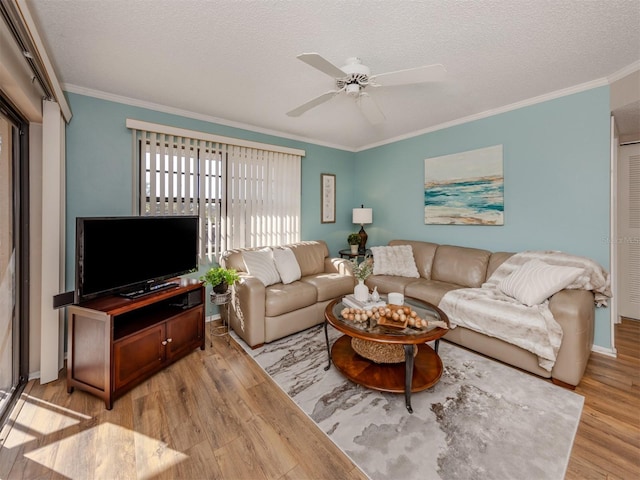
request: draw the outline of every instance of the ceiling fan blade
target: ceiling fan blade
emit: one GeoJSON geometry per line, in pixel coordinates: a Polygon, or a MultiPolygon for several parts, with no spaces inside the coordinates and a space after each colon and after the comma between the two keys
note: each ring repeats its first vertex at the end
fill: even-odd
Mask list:
{"type": "Polygon", "coordinates": [[[339,68],[327,60],[317,53],[304,53],[297,56],[298,59],[319,70],[333,78],[342,78],[348,75],[339,68]]]}
{"type": "Polygon", "coordinates": [[[374,75],[370,77],[373,86],[392,86],[412,84],[427,82],[443,81],[446,74],[446,70],[444,66],[440,64],[431,65],[374,75]]]}
{"type": "Polygon", "coordinates": [[[288,112],[287,111],[287,115],[293,117],[297,117],[301,115],[307,111],[329,100],[334,96],[339,93],[345,89],[341,89],[339,90],[335,90],[329,91],[311,100],[288,112]]]}
{"type": "Polygon", "coordinates": [[[372,125],[376,125],[384,122],[386,118],[376,103],[371,96],[366,93],[361,93],[356,102],[364,116],[372,125]]]}

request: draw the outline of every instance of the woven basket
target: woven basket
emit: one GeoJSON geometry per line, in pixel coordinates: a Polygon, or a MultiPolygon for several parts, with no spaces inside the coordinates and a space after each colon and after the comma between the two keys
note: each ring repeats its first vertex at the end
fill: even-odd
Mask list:
{"type": "MultiPolygon", "coordinates": [[[[355,352],[361,356],[376,363],[400,363],[405,361],[405,355],[404,346],[401,344],[390,344],[382,343],[356,338],[351,338],[351,345],[355,352]]],[[[415,344],[413,347],[414,357],[416,357],[418,350],[415,344]]]]}

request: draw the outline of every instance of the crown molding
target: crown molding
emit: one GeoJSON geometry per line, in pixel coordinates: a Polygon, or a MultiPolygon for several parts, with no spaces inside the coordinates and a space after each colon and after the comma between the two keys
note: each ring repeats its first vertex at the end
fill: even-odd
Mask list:
{"type": "Polygon", "coordinates": [[[639,60],[621,69],[607,77],[607,79],[610,84],[640,70],[640,60],[639,60]]]}
{"type": "Polygon", "coordinates": [[[355,152],[356,150],[352,147],[320,141],[319,140],[264,128],[249,124],[242,123],[207,115],[180,109],[169,106],[118,95],[107,92],[96,90],[67,83],[62,83],[62,89],[68,92],[114,102],[180,116],[250,131],[254,133],[259,133],[302,142],[336,149],[346,151],[355,152]]]}
{"type": "Polygon", "coordinates": [[[545,94],[518,102],[457,119],[396,137],[358,148],[356,151],[359,152],[407,139],[470,122],[486,118],[551,100],[578,93],[595,88],[608,85],[609,83],[607,78],[601,78],[599,79],[545,94]]]}
{"type": "Polygon", "coordinates": [[[62,86],[65,91],[115,102],[195,119],[264,134],[356,153],[452,127],[541,103],[607,85],[640,69],[640,61],[633,63],[609,76],[541,95],[469,116],[464,117],[416,131],[390,138],[383,141],[370,144],[355,148],[321,141],[311,138],[299,136],[242,123],[153,103],[65,83],[62,86]]]}

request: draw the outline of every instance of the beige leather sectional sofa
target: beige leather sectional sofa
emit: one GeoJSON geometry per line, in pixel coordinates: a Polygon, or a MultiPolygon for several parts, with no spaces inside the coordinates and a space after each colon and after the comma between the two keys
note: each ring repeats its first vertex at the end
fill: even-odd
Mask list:
{"type": "Polygon", "coordinates": [[[229,309],[228,321],[233,330],[252,348],[303,330],[323,322],[325,306],[332,300],[353,292],[355,282],[347,259],[330,258],[327,244],[322,241],[308,241],[273,248],[290,248],[294,254],[300,269],[300,279],[287,284],[279,282],[267,286],[257,278],[249,274],[242,256],[243,252],[260,250],[256,248],[230,250],[223,253],[220,260],[222,266],[236,269],[240,275],[240,281],[236,283],[229,309]]]}
{"type": "MultiPolygon", "coordinates": [[[[594,293],[586,290],[562,290],[551,297],[549,305],[552,314],[563,330],[563,338],[553,370],[549,372],[539,366],[537,356],[524,349],[490,336],[459,326],[446,333],[445,339],[485,355],[546,378],[551,377],[555,383],[564,384],[569,387],[578,385],[582,377],[592,348],[595,316],[594,293]]],[[[380,293],[398,292],[437,305],[445,294],[450,290],[468,287],[480,287],[503,262],[514,254],[505,252],[491,252],[486,250],[416,241],[394,240],[389,245],[411,245],[420,278],[415,278],[392,275],[372,275],[365,282],[372,290],[375,286],[380,293]]]]}
{"type": "MultiPolygon", "coordinates": [[[[276,283],[268,286],[247,272],[242,253],[259,249],[238,249],[225,252],[220,259],[221,265],[238,270],[242,279],[235,285],[227,320],[235,332],[251,347],[256,347],[324,322],[324,309],[331,300],[353,292],[355,282],[348,259],[331,258],[326,244],[322,241],[312,241],[283,246],[291,249],[300,268],[300,278],[288,284],[276,283]]],[[[552,314],[563,330],[563,337],[554,367],[550,372],[540,367],[537,356],[515,345],[461,326],[456,327],[446,334],[445,339],[485,355],[569,387],[578,385],[582,377],[592,348],[594,328],[594,293],[586,290],[562,290],[551,297],[549,305],[552,314]]],[[[447,292],[454,289],[480,287],[512,253],[498,252],[418,241],[394,240],[389,245],[411,245],[419,278],[391,275],[372,275],[365,282],[372,291],[375,286],[380,293],[398,292],[437,305],[447,292]]]]}

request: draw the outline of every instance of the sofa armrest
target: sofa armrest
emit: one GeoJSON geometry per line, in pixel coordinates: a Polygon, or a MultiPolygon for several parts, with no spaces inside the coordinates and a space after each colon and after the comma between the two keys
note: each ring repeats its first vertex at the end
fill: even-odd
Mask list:
{"type": "Polygon", "coordinates": [[[351,264],[350,260],[342,258],[332,258],[326,257],[324,263],[324,272],[327,273],[340,273],[338,274],[353,276],[353,272],[351,268],[351,264]]]}
{"type": "Polygon", "coordinates": [[[591,291],[583,290],[563,290],[550,297],[549,308],[555,319],[560,325],[563,331],[562,343],[552,372],[552,377],[570,385],[578,385],[582,377],[592,349],[594,334],[594,323],[595,313],[594,296],[591,291]]]}
{"type": "Polygon", "coordinates": [[[263,283],[255,277],[245,274],[240,274],[240,278],[233,286],[234,290],[231,303],[229,306],[229,324],[233,329],[251,348],[265,343],[265,308],[266,298],[265,287],[263,283]]]}

